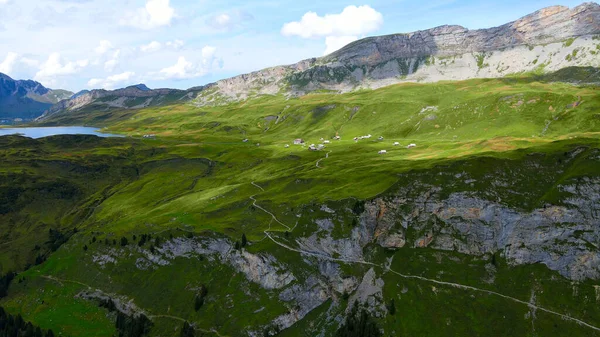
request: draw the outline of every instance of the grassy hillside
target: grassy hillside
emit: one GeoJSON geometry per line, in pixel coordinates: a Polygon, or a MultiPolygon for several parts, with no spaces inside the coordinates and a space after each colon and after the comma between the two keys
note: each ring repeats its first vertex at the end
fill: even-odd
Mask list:
{"type": "MultiPolygon", "coordinates": [[[[385,249],[372,242],[361,248],[365,260],[344,260],[343,255],[300,252],[307,237],[352,239],[357,220],[365,212],[363,200],[394,199],[397,189],[407,189],[421,195],[426,184],[437,188],[442,196],[460,192],[495,202],[521,213],[552,205],[565,206],[571,201],[560,186],[599,179],[600,92],[596,86],[551,82],[533,77],[428,84],[401,84],[377,90],[338,95],[325,93],[296,98],[273,96],[217,107],[196,107],[184,103],[131,111],[90,111],[86,117],[68,120],[65,114],[50,122],[103,125],[106,131],[131,136],[119,139],[71,136],[32,140],[15,136],[1,137],[0,246],[2,273],[29,268],[17,276],[0,306],[34,324],[70,336],[106,336],[116,333],[117,314],[103,305],[98,294],[132,304],[152,321],[151,336],[180,336],[185,320],[194,324],[196,335],[243,336],[253,330],[257,336],[279,332],[273,321],[285,314],[300,319],[280,336],[333,336],[359,291],[347,293],[336,288],[323,271],[329,262],[344,280],[361,281],[371,268],[381,283],[381,306],[376,305],[371,318],[389,336],[493,336],[598,335],[597,280],[572,281],[542,264],[516,265],[499,254],[467,254],[409,245],[397,250],[385,249]],[[286,301],[291,293],[311,294],[303,287],[315,283],[314,305],[304,317],[305,300],[286,301]],[[324,150],[313,152],[293,143],[294,138],[304,138],[307,144],[329,142],[324,150]],[[68,236],[56,251],[51,250],[50,227],[68,236]],[[258,263],[246,274],[235,261],[244,257],[258,263]],[[283,286],[260,283],[282,278],[290,272],[295,278],[283,286]],[[203,288],[209,289],[202,306],[195,310],[195,299],[203,288]],[[268,278],[256,279],[253,273],[267,270],[266,264],[275,269],[268,278]],[[502,176],[509,184],[492,185],[489,177],[502,176]],[[326,217],[334,220],[329,232],[319,226],[326,217]],[[250,242],[245,248],[232,248],[244,235],[250,242]],[[369,134],[373,137],[355,142],[354,137],[369,134]],[[388,309],[394,299],[395,314],[388,309]],[[462,175],[474,178],[465,184],[462,175]],[[156,139],[141,138],[152,133],[156,139]],[[40,253],[45,261],[35,261],[40,253]]],[[[406,242],[416,242],[422,233],[406,231],[406,242]]],[[[588,249],[597,251],[594,241],[588,249]]]]}

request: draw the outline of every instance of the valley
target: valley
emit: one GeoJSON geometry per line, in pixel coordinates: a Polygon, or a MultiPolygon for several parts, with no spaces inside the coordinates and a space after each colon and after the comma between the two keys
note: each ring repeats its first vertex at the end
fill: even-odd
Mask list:
{"type": "Polygon", "coordinates": [[[152,89],[140,84],[114,90],[96,89],[77,93],[36,111],[28,127],[80,127],[90,134],[13,134],[0,135],[0,336],[339,336],[600,336],[600,65],[597,58],[600,6],[590,2],[573,8],[552,6],[500,27],[473,31],[457,26],[444,26],[424,31],[361,39],[327,56],[242,75],[186,90],[152,89]]]}

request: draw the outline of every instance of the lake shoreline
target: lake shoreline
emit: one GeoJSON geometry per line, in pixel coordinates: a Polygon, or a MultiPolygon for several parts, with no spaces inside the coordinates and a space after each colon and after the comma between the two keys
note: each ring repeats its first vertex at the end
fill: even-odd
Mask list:
{"type": "Polygon", "coordinates": [[[121,138],[126,136],[101,132],[101,128],[80,126],[48,126],[46,127],[0,127],[0,136],[15,135],[19,135],[30,138],[36,139],[60,135],[93,135],[104,138],[113,137],[121,138]]]}

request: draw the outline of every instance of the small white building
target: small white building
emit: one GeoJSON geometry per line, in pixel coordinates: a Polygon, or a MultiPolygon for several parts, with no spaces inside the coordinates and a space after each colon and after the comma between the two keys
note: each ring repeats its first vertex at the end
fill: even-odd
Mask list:
{"type": "Polygon", "coordinates": [[[380,154],[387,154],[387,151],[385,150],[381,150],[377,153],[380,154]]]}
{"type": "Polygon", "coordinates": [[[283,147],[288,148],[291,146],[288,144],[287,144],[283,147]]]}
{"type": "Polygon", "coordinates": [[[316,145],[315,144],[311,144],[310,146],[309,144],[308,150],[312,151],[316,151],[317,149],[316,145]]]}
{"type": "Polygon", "coordinates": [[[250,140],[247,139],[244,139],[243,142],[246,143],[250,140]]]}
{"type": "Polygon", "coordinates": [[[385,139],[384,138],[383,136],[382,136],[381,136],[378,138],[380,141],[385,139]]]}
{"type": "Polygon", "coordinates": [[[341,140],[341,137],[340,136],[336,136],[335,135],[334,140],[341,140]]]}
{"type": "Polygon", "coordinates": [[[330,141],[328,140],[323,141],[324,144],[330,144],[330,141]]]}
{"type": "Polygon", "coordinates": [[[394,142],[393,146],[394,144],[394,146],[398,146],[401,144],[398,142],[394,142]]]}
{"type": "Polygon", "coordinates": [[[412,143],[414,144],[409,144],[407,147],[407,149],[414,148],[416,147],[416,144],[412,143]]]}
{"type": "Polygon", "coordinates": [[[318,144],[317,146],[317,150],[323,150],[325,147],[325,145],[323,144],[318,144]]]}
{"type": "Polygon", "coordinates": [[[304,144],[304,140],[302,139],[295,139],[294,142],[295,145],[299,145],[304,144]]]}

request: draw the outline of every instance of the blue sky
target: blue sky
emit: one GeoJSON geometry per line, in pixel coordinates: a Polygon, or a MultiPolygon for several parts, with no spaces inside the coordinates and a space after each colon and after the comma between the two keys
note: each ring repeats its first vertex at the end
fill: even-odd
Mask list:
{"type": "Polygon", "coordinates": [[[556,0],[506,0],[502,1],[450,0],[417,1],[399,0],[328,1],[270,0],[246,1],[172,0],[0,0],[0,71],[18,79],[34,79],[49,87],[78,91],[83,89],[102,88],[112,89],[143,82],[150,87],[188,88],[271,66],[293,63],[306,58],[321,56],[361,37],[414,31],[446,24],[457,24],[472,29],[492,27],[512,21],[541,8],[553,5],[578,6],[582,1],[556,0]]]}

